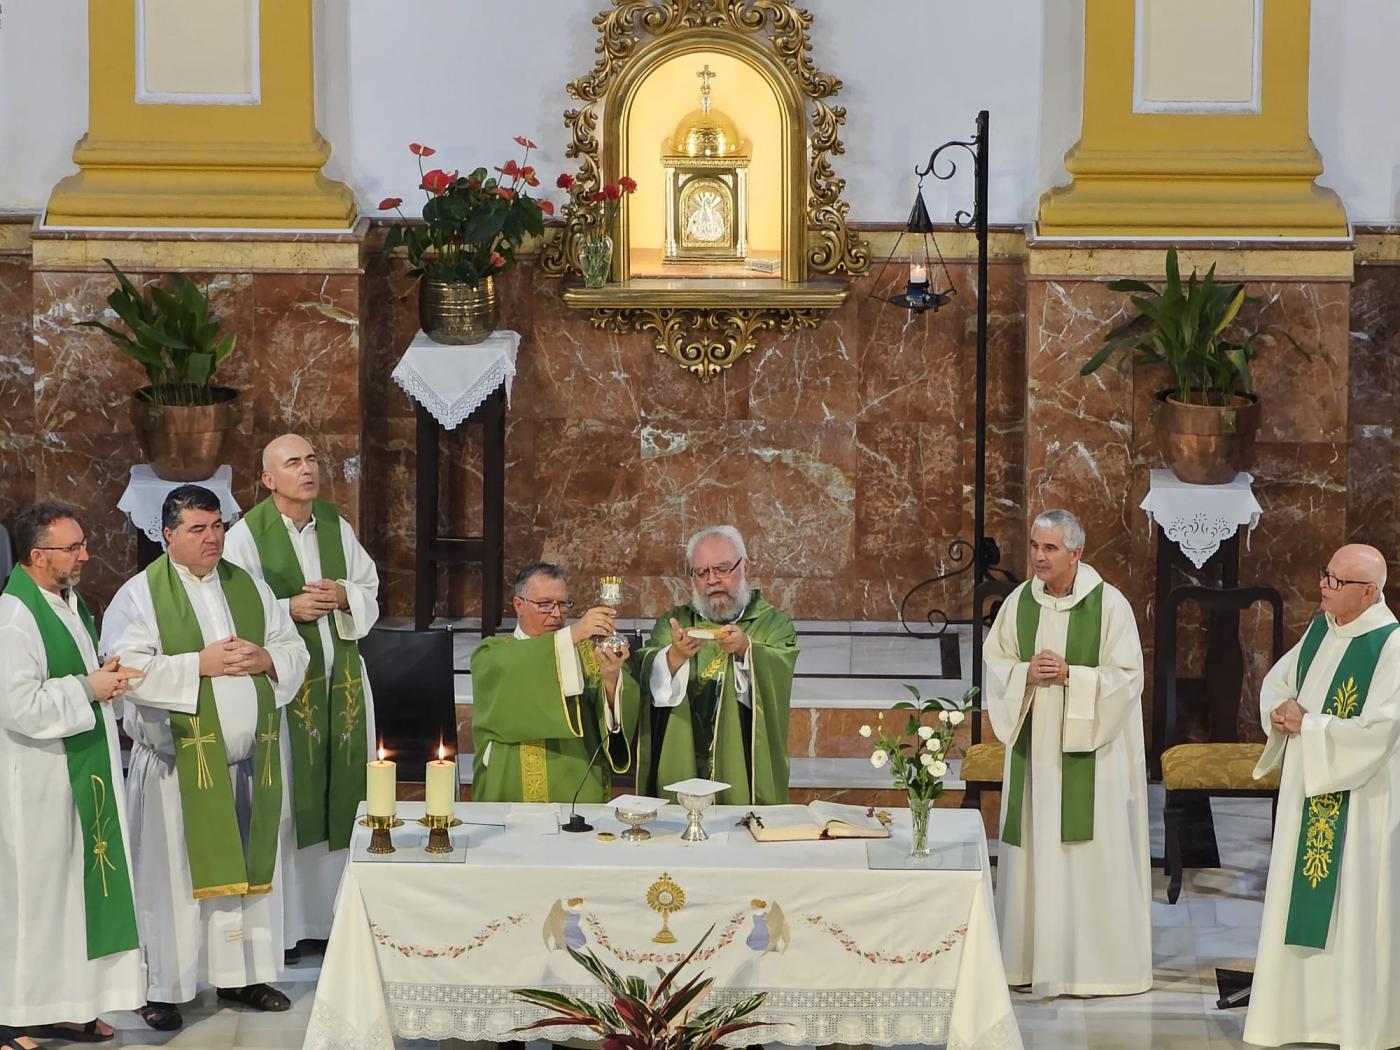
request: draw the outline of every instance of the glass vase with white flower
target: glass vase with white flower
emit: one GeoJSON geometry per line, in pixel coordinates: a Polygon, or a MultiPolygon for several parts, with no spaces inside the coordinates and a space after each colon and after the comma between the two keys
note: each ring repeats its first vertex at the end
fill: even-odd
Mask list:
{"type": "Polygon", "coordinates": [[[896,703],[891,709],[894,719],[905,718],[904,729],[897,731],[886,730],[884,711],[878,716],[876,726],[862,725],[858,731],[862,737],[876,739],[870,760],[876,769],[888,766],[895,786],[907,794],[912,823],[911,857],[923,857],[929,855],[928,824],[930,807],[944,792],[944,778],[948,775],[950,759],[961,756],[964,750],[955,740],[958,729],[978,709],[975,705],[978,689],[970,688],[957,700],[933,696],[924,698],[917,687],[905,684],[914,700],[896,703]]]}

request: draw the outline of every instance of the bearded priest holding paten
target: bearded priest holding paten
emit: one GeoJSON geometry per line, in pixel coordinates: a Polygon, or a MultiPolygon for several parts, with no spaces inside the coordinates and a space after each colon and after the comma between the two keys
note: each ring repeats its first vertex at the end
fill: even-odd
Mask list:
{"type": "Polygon", "coordinates": [[[215,985],[219,998],[266,1011],[289,1010],[289,998],[266,983],[276,978],[282,959],[282,911],[278,850],[285,782],[281,738],[283,708],[299,690],[309,662],[307,647],[270,588],[224,558],[224,526],[218,496],[200,485],[182,485],[168,493],[161,511],[167,552],[117,591],[101,632],[103,651],[145,675],[128,688],[124,726],[133,743],[127,784],[137,922],[149,969],[148,1004],[139,1012],[149,1026],[166,1031],[183,1023],[177,1004],[193,999],[202,985],[215,985]]]}
{"type": "Polygon", "coordinates": [[[1400,630],[1382,595],[1388,569],[1384,557],[1372,546],[1348,545],[1338,549],[1320,575],[1320,610],[1298,644],[1268,672],[1260,692],[1261,721],[1269,739],[1254,774],[1257,779],[1283,763],[1257,959],[1244,1035],[1249,1043],[1271,1047],[1296,1042],[1339,1044],[1342,1050],[1379,1050],[1400,1045],[1400,1001],[1394,993],[1400,976],[1400,941],[1395,937],[1397,905],[1400,901],[1400,839],[1394,827],[1400,799],[1400,630]]]}
{"type": "Polygon", "coordinates": [[[1003,958],[1010,986],[1030,985],[1034,995],[1129,995],[1152,987],[1151,889],[1141,697],[1144,677],[1141,647],[1133,611],[1124,596],[1081,559],[1086,536],[1080,522],[1066,510],[1048,510],[1034,519],[1029,543],[1033,578],[1015,588],[1002,605],[984,646],[986,677],[985,706],[996,736],[1006,745],[996,903],[1003,958]]]}
{"type": "Polygon", "coordinates": [[[749,586],[744,537],[732,526],[718,525],[697,531],[687,543],[688,573],[692,581],[691,603],[668,610],[658,621],[642,653],[640,681],[650,693],[654,714],[641,720],[637,767],[653,796],[669,784],[697,776],[732,785],[716,797],[719,804],[757,805],[786,804],[789,796],[788,730],[792,680],[798,652],[792,621],[749,586]]]}

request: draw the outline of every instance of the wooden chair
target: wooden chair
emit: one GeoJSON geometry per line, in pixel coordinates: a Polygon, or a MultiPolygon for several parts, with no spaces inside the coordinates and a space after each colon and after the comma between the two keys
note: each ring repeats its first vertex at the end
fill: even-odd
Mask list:
{"type": "Polygon", "coordinates": [[[1159,614],[1167,618],[1163,636],[1171,642],[1167,650],[1156,655],[1165,662],[1165,696],[1156,699],[1166,705],[1167,746],[1161,757],[1163,786],[1166,790],[1164,813],[1165,835],[1164,872],[1169,876],[1168,901],[1175,904],[1179,897],[1184,866],[1183,842],[1192,809],[1205,810],[1205,829],[1211,837],[1210,852],[1214,852],[1213,827],[1209,822],[1209,799],[1224,797],[1269,797],[1277,804],[1279,770],[1259,782],[1252,779],[1252,771],[1263,752],[1263,743],[1240,742],[1238,735],[1238,709],[1245,681],[1244,653],[1239,634],[1239,616],[1261,602],[1273,608],[1271,661],[1276,663],[1283,653],[1283,602],[1279,591],[1270,587],[1235,587],[1219,588],[1191,586],[1175,588],[1159,614]],[[1212,621],[1203,665],[1209,672],[1200,680],[1177,677],[1176,629],[1182,604],[1196,604],[1212,621]],[[1179,705],[1183,693],[1204,702],[1207,715],[1208,742],[1178,742],[1182,735],[1179,705]]]}
{"type": "Polygon", "coordinates": [[[441,740],[454,755],[458,752],[453,659],[453,634],[452,629],[402,630],[376,626],[359,644],[373,694],[376,733],[395,760],[399,782],[423,782],[427,763],[441,740]]]}

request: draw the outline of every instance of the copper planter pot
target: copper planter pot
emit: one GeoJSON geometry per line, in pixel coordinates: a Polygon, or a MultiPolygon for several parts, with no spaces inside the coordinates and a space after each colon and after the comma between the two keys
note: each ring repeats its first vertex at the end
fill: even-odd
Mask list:
{"type": "Polygon", "coordinates": [[[1235,393],[1232,406],[1197,405],[1180,402],[1169,389],[1156,395],[1155,425],[1159,448],[1168,466],[1181,481],[1191,484],[1214,485],[1232,482],[1237,474],[1251,468],[1255,438],[1260,418],[1260,404],[1257,395],[1235,393]]]}
{"type": "Polygon", "coordinates": [[[211,387],[215,402],[207,405],[157,405],[137,394],[132,397],[132,418],[146,459],[157,476],[168,481],[191,482],[209,480],[222,463],[226,439],[241,417],[241,408],[236,390],[226,387],[211,387]]]}
{"type": "Polygon", "coordinates": [[[496,330],[499,313],[499,307],[493,277],[486,277],[476,287],[460,282],[447,282],[424,277],[419,283],[419,316],[421,329],[434,342],[451,345],[470,345],[482,342],[496,330]]]}

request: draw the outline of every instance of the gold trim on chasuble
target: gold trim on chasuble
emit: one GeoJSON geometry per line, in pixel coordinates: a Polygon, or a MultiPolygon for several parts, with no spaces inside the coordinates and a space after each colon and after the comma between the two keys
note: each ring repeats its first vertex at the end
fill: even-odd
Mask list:
{"type": "MultiPolygon", "coordinates": [[[[1308,802],[1306,846],[1302,873],[1314,889],[1329,876],[1335,856],[1336,832],[1343,796],[1342,792],[1332,792],[1310,797],[1308,802]]],[[[1349,677],[1337,687],[1333,697],[1334,716],[1344,719],[1351,718],[1360,700],[1354,677],[1349,677]]]]}
{"type": "Polygon", "coordinates": [[[547,802],[549,793],[548,787],[547,758],[542,740],[521,742],[519,746],[519,754],[523,801],[528,803],[547,802]]]}

